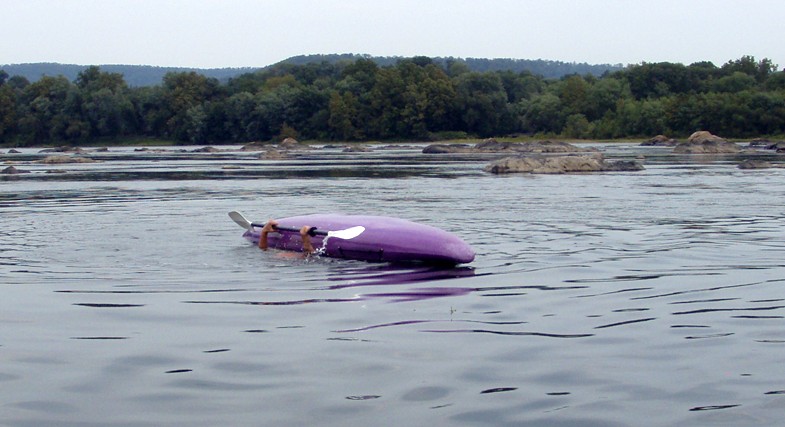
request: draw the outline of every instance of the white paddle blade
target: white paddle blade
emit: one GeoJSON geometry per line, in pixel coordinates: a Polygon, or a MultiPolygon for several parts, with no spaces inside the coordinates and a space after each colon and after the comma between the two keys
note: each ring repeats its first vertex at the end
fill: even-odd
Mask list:
{"type": "Polygon", "coordinates": [[[232,220],[240,226],[248,230],[253,230],[253,227],[250,221],[248,221],[240,212],[232,211],[228,214],[232,220]]]}
{"type": "Polygon", "coordinates": [[[362,226],[356,226],[347,229],[328,232],[328,237],[335,237],[346,240],[352,239],[362,234],[366,229],[362,226]]]}

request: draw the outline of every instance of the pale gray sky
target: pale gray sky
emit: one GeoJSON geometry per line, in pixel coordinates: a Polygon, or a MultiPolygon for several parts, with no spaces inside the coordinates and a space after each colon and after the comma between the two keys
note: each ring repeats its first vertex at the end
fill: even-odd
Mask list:
{"type": "Polygon", "coordinates": [[[0,64],[51,62],[87,65],[114,64],[134,64],[209,68],[265,66],[300,54],[360,53],[378,56],[408,56],[543,59],[571,62],[629,64],[666,61],[687,64],[708,59],[719,66],[744,55],[770,59],[784,69],[785,51],[783,44],[785,0],[361,0],[0,0],[0,64]]]}

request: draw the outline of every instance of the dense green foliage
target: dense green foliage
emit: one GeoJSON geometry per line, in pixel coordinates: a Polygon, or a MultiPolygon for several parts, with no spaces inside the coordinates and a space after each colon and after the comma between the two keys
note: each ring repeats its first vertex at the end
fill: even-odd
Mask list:
{"type": "Polygon", "coordinates": [[[444,137],[544,134],[576,138],[608,138],[645,137],[659,134],[684,135],[703,129],[728,138],[785,134],[785,75],[767,59],[759,60],[746,56],[718,67],[704,62],[687,66],[673,63],[644,63],[600,76],[575,74],[552,80],[527,72],[497,71],[471,72],[464,62],[437,63],[426,57],[407,58],[383,67],[368,58],[336,63],[281,64],[258,72],[243,74],[224,83],[194,72],[168,72],[160,85],[130,88],[121,75],[89,66],[72,82],[64,77],[44,77],[33,83],[0,70],[0,143],[7,145],[73,144],[122,137],[153,137],[200,144],[238,143],[273,140],[288,136],[322,140],[426,140],[444,137]]]}
{"type": "MultiPolygon", "coordinates": [[[[594,64],[567,62],[538,59],[534,60],[526,59],[496,58],[470,58],[437,57],[431,58],[431,62],[447,70],[453,63],[459,63],[466,66],[471,71],[481,72],[498,71],[527,72],[547,78],[560,78],[568,74],[592,75],[599,76],[609,71],[617,71],[624,67],[620,64],[594,64]]],[[[382,57],[376,56],[352,54],[315,54],[313,55],[302,55],[289,58],[281,62],[289,64],[302,65],[313,63],[329,62],[334,64],[344,62],[353,62],[359,59],[366,59],[372,61],[381,67],[393,66],[405,58],[392,56],[382,57]]]]}

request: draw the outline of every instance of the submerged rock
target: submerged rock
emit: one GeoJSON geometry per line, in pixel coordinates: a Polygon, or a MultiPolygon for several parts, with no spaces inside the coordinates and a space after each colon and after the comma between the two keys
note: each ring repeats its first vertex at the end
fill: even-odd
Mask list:
{"type": "Polygon", "coordinates": [[[12,166],[8,166],[0,172],[0,174],[6,174],[13,175],[17,174],[30,173],[30,171],[17,169],[16,167],[12,166]]]}
{"type": "Polygon", "coordinates": [[[742,151],[740,147],[734,143],[724,142],[707,141],[700,143],[682,143],[674,147],[674,153],[679,154],[726,154],[737,153],[742,151]]]}
{"type": "Polygon", "coordinates": [[[422,153],[427,154],[444,154],[465,153],[469,153],[473,152],[473,147],[467,144],[433,144],[425,147],[422,151],[422,153]]]}
{"type": "Polygon", "coordinates": [[[773,150],[779,153],[785,152],[785,142],[781,141],[771,143],[764,148],[768,150],[773,150]]]}
{"type": "Polygon", "coordinates": [[[376,147],[375,150],[402,150],[407,149],[405,150],[417,149],[418,147],[411,145],[402,145],[392,144],[390,145],[385,145],[376,147]]]}
{"type": "Polygon", "coordinates": [[[678,145],[679,141],[673,138],[670,138],[664,135],[658,135],[640,144],[642,146],[664,146],[668,147],[678,145]]]}
{"type": "Polygon", "coordinates": [[[308,149],[312,148],[309,145],[301,143],[295,139],[290,137],[287,137],[278,145],[279,149],[290,150],[299,150],[308,149]]]}
{"type": "Polygon", "coordinates": [[[592,152],[597,152],[592,148],[581,148],[565,142],[559,141],[551,141],[547,140],[543,141],[519,142],[498,141],[492,137],[472,146],[465,144],[433,144],[424,148],[422,152],[428,154],[463,153],[563,153],[592,152]]]}
{"type": "Polygon", "coordinates": [[[59,147],[49,148],[40,150],[39,153],[83,153],[87,151],[79,147],[61,146],[59,147]]]}
{"type": "Polygon", "coordinates": [[[214,153],[222,151],[212,146],[211,146],[206,146],[190,151],[193,153],[214,153]]]}
{"type": "Polygon", "coordinates": [[[562,141],[553,141],[547,140],[543,141],[523,142],[498,142],[494,139],[490,139],[476,145],[475,149],[484,152],[498,152],[509,151],[529,153],[561,153],[592,152],[597,150],[588,148],[581,148],[562,141]]]}
{"type": "Polygon", "coordinates": [[[538,155],[509,157],[493,162],[485,167],[485,171],[497,174],[510,173],[556,174],[591,172],[628,171],[639,171],[645,169],[638,161],[623,161],[609,162],[605,160],[601,154],[584,154],[582,155],[547,156],[538,155]]]}
{"type": "Polygon", "coordinates": [[[752,140],[748,143],[748,148],[755,149],[768,149],[768,147],[772,145],[772,141],[769,140],[764,138],[756,138],[752,140]]]}
{"type": "Polygon", "coordinates": [[[610,162],[606,161],[603,162],[604,170],[601,172],[619,172],[640,171],[645,170],[644,166],[640,162],[633,160],[619,160],[610,162]]]}
{"type": "Polygon", "coordinates": [[[355,152],[370,152],[372,151],[369,147],[361,145],[353,145],[347,147],[342,150],[342,152],[348,153],[355,152]]]}
{"type": "Polygon", "coordinates": [[[278,150],[273,148],[270,148],[265,151],[259,155],[259,159],[264,160],[281,160],[290,158],[290,156],[283,151],[278,150]]]}
{"type": "Polygon", "coordinates": [[[757,160],[749,159],[742,162],[738,165],[738,169],[765,169],[773,167],[770,162],[762,160],[757,160]]]}
{"type": "Polygon", "coordinates": [[[260,141],[254,141],[241,147],[241,151],[260,151],[269,148],[269,145],[260,141]]]}
{"type": "Polygon", "coordinates": [[[55,156],[49,156],[39,161],[39,163],[48,164],[55,164],[78,163],[93,163],[98,161],[93,159],[84,157],[77,157],[61,155],[57,155],[55,156]]]}

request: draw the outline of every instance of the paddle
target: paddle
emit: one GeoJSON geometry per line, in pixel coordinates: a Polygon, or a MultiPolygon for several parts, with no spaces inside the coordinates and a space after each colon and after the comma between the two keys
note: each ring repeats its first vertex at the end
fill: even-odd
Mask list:
{"type": "MultiPolygon", "coordinates": [[[[335,237],[346,240],[352,239],[358,236],[364,232],[365,228],[361,226],[355,226],[343,230],[327,231],[318,230],[316,227],[311,227],[308,234],[312,236],[319,235],[330,237],[335,237]]],[[[252,232],[254,227],[263,227],[264,224],[253,223],[247,220],[240,212],[233,211],[228,213],[232,220],[240,226],[252,232]]],[[[281,231],[300,232],[299,228],[279,226],[275,226],[275,231],[281,231]]]]}

